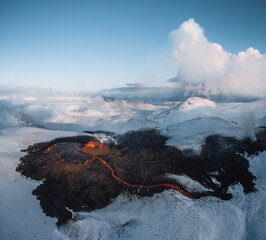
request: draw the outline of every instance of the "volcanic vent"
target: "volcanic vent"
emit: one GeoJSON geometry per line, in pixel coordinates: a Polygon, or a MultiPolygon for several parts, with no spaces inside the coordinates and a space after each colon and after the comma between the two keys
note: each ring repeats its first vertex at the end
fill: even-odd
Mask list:
{"type": "Polygon", "coordinates": [[[74,212],[81,211],[91,211],[95,209],[104,207],[120,194],[125,191],[142,196],[149,196],[156,192],[160,192],[171,188],[190,198],[198,198],[206,196],[214,196],[226,200],[233,196],[227,192],[229,186],[236,183],[241,183],[247,193],[255,190],[253,181],[254,177],[248,170],[249,165],[243,154],[252,149],[260,150],[265,149],[265,143],[252,143],[247,140],[243,141],[217,136],[207,137],[201,156],[193,157],[186,157],[176,148],[165,145],[167,138],[160,135],[155,129],[145,129],[147,130],[132,131],[122,135],[113,136],[115,142],[101,143],[94,135],[63,138],[56,139],[50,142],[40,143],[29,146],[17,169],[21,174],[35,180],[44,181],[32,192],[40,201],[41,206],[46,215],[58,218],[58,226],[72,217],[71,208],[74,212]],[[188,176],[210,190],[202,191],[189,191],[177,181],[166,177],[166,173],[188,176]]]}

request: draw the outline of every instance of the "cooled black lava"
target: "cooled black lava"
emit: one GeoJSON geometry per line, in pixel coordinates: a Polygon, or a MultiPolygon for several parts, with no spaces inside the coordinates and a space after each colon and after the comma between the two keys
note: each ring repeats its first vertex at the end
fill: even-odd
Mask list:
{"type": "Polygon", "coordinates": [[[244,154],[255,154],[266,149],[266,131],[261,130],[257,137],[257,142],[252,142],[249,138],[241,141],[232,138],[213,136],[206,138],[201,156],[185,157],[180,150],[170,146],[165,146],[166,138],[153,129],[148,130],[132,131],[122,135],[112,136],[118,141],[118,145],[99,143],[96,138],[89,136],[82,136],[56,139],[49,142],[35,144],[27,148],[27,154],[22,158],[17,170],[23,175],[35,180],[45,180],[32,192],[40,201],[41,206],[46,215],[58,218],[59,225],[72,218],[72,214],[67,208],[77,211],[89,211],[107,206],[115,197],[125,191],[142,196],[149,196],[155,193],[171,188],[176,190],[188,197],[197,198],[208,196],[212,196],[227,200],[233,196],[227,192],[229,186],[238,183],[242,184],[245,192],[249,193],[255,190],[254,177],[249,170],[249,162],[245,159],[244,154]],[[210,190],[205,192],[198,191],[190,192],[178,182],[171,181],[165,177],[166,173],[185,175],[197,181],[210,190]]]}

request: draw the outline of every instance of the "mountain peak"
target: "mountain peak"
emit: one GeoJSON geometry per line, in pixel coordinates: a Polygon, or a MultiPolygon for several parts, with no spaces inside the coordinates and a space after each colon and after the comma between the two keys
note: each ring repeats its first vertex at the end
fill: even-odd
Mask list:
{"type": "Polygon", "coordinates": [[[179,109],[182,110],[188,110],[193,109],[199,107],[216,107],[216,103],[210,100],[199,97],[191,97],[187,99],[187,100],[180,104],[179,109]]]}

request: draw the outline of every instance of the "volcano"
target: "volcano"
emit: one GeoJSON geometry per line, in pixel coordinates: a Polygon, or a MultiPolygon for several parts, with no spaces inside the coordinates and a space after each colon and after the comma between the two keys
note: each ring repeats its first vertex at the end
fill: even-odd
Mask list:
{"type": "Polygon", "coordinates": [[[262,129],[257,135],[257,141],[253,142],[249,138],[241,140],[216,135],[207,137],[201,154],[196,156],[187,156],[175,147],[166,145],[167,137],[161,135],[154,129],[142,129],[137,131],[132,131],[119,135],[109,132],[101,132],[108,135],[110,141],[103,142],[91,132],[88,136],[82,136],[59,138],[49,142],[39,143],[29,146],[25,151],[26,155],[19,160],[21,161],[16,170],[26,177],[42,182],[33,192],[37,197],[44,212],[47,216],[58,218],[57,224],[60,225],[73,218],[73,212],[90,211],[105,207],[124,191],[141,196],[151,196],[156,193],[172,189],[187,197],[195,199],[208,196],[217,197],[223,200],[227,200],[233,197],[228,191],[228,187],[238,183],[242,184],[245,194],[255,191],[254,177],[248,169],[250,164],[244,156],[249,155],[254,155],[266,149],[266,130],[262,129]],[[190,190],[175,179],[166,177],[170,174],[186,176],[201,184],[206,190],[198,189],[190,190]]]}

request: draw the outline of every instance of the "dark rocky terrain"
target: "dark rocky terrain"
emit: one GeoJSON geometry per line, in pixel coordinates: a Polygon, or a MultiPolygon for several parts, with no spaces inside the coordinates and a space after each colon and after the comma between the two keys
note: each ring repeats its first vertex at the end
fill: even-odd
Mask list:
{"type": "Polygon", "coordinates": [[[121,193],[126,191],[141,196],[148,196],[172,188],[189,197],[194,198],[213,196],[225,200],[233,197],[228,191],[229,186],[241,183],[246,194],[255,191],[254,177],[249,170],[249,163],[245,156],[258,154],[266,149],[266,129],[260,128],[257,134],[257,139],[254,143],[248,138],[241,141],[233,138],[214,136],[207,137],[200,156],[185,156],[176,148],[165,145],[167,138],[158,134],[157,130],[149,129],[128,132],[122,135],[116,135],[110,132],[105,133],[112,136],[115,141],[110,141],[105,144],[100,143],[93,135],[62,138],[55,139],[50,142],[40,143],[29,146],[17,169],[22,175],[43,182],[32,192],[40,201],[41,206],[46,215],[58,218],[58,226],[73,217],[70,208],[74,211],[90,211],[106,206],[121,193]],[[204,192],[197,190],[190,192],[178,182],[165,177],[166,173],[188,176],[210,190],[204,192]]]}

